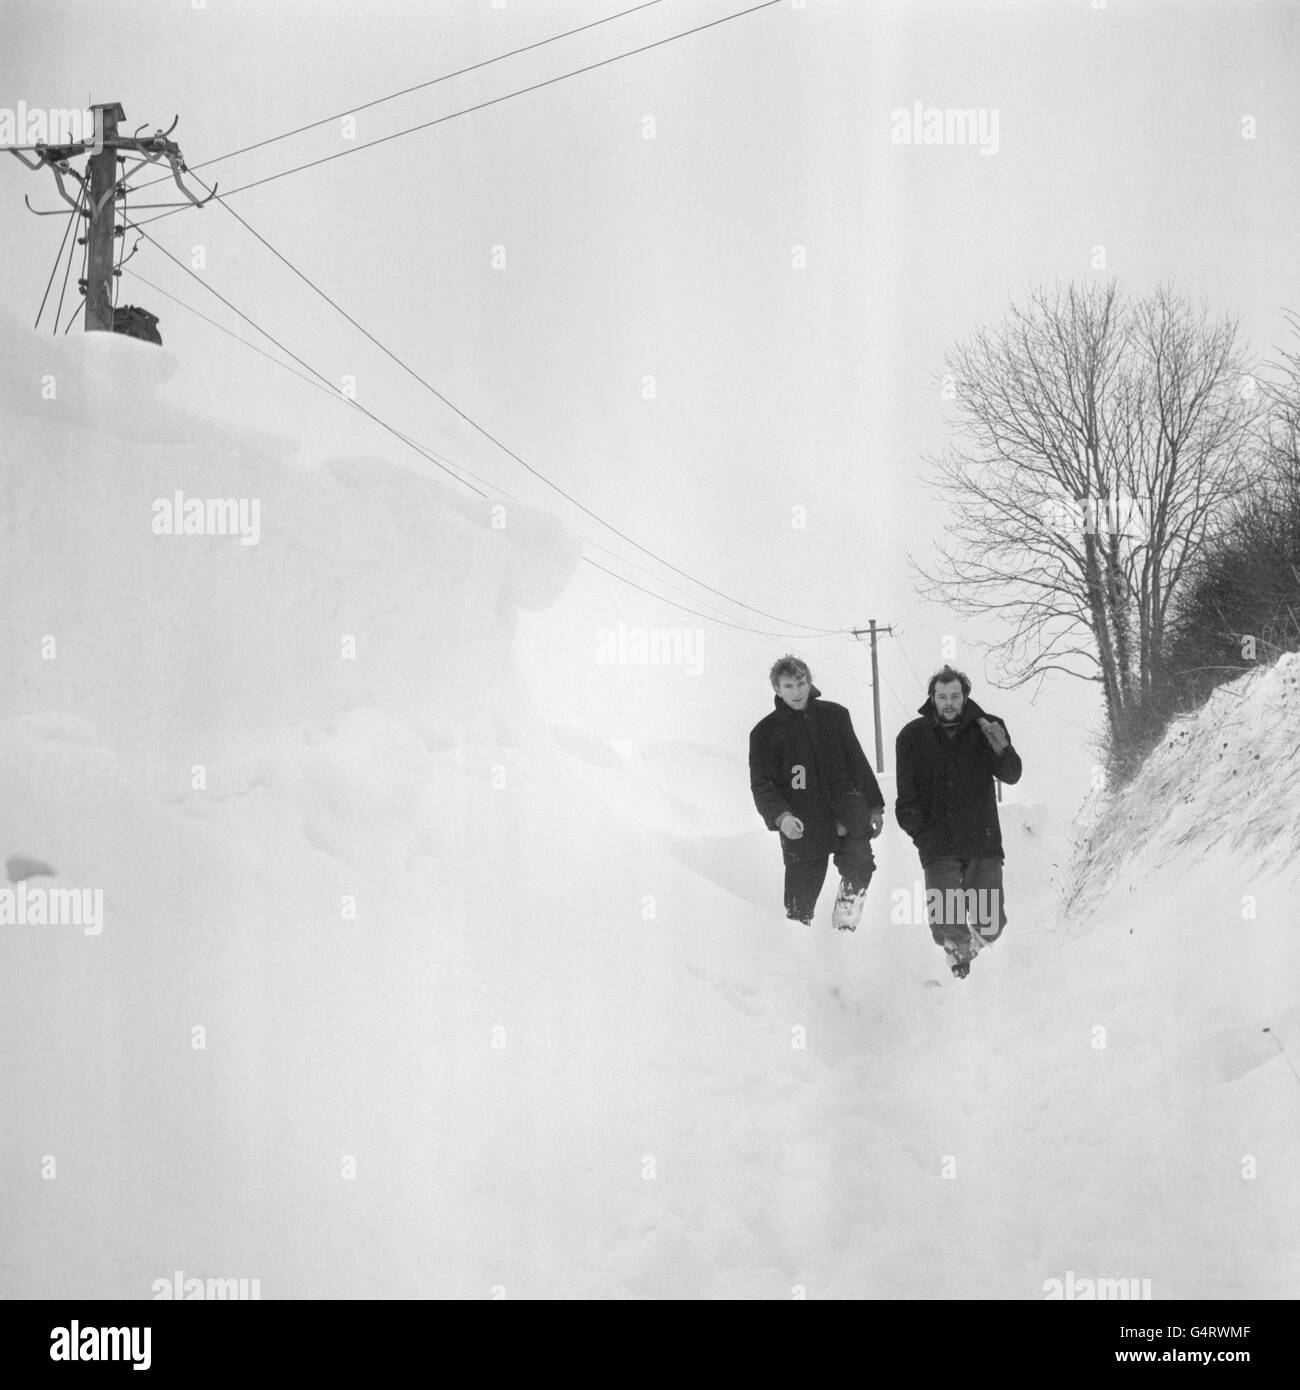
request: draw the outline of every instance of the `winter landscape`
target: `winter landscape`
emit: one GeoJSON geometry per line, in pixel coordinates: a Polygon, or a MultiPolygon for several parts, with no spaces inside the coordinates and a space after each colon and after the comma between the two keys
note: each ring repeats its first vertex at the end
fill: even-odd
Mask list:
{"type": "MultiPolygon", "coordinates": [[[[1229,131],[1180,154],[1185,200],[1168,227],[1131,185],[1153,162],[1106,135],[1111,115],[1075,68],[1062,79],[1094,124],[1042,134],[1041,90],[1008,50],[960,103],[998,114],[924,148],[929,93],[963,88],[940,22],[953,8],[783,4],[552,88],[392,143],[369,205],[348,159],[229,203],[369,330],[360,337],[215,203],[117,238],[118,297],[161,316],[163,343],[31,320],[67,210],[48,173],[6,158],[0,189],[0,595],[0,1295],[8,1299],[1293,1299],[1300,1291],[1300,374],[1296,373],[1300,191],[1290,147],[1298,94],[1278,81],[1300,38],[1285,6],[1068,7],[1037,29],[1031,6],[969,6],[1043,62],[1060,42],[1114,54],[1110,94],[1134,93],[1145,56],[1170,43],[1200,72],[1231,47],[1194,118],[1229,131]],[[957,979],[929,934],[918,849],[896,820],[895,739],[949,662],[1007,727],[1025,772],[999,799],[1009,926],[957,979]],[[756,814],[745,740],[774,703],[769,667],[791,651],[852,718],[887,804],[857,930],[833,927],[834,868],[810,925],[784,912],[779,838],[756,814]],[[1048,207],[1053,168],[1095,147],[1108,210],[1093,228],[1048,207]],[[1099,498],[1133,512],[1071,531],[1060,510],[1099,498]],[[874,692],[866,620],[882,624],[874,692]],[[936,230],[945,202],[973,231],[936,230]],[[405,198],[416,226],[382,230],[405,198]]],[[[229,13],[158,21],[206,25],[193,91],[130,64],[84,71],[77,44],[44,56],[32,4],[18,3],[0,103],[84,89],[163,129],[177,107],[196,192],[336,152],[336,121],[305,152],[263,151],[205,174],[199,157],[603,16],[593,5],[394,7],[398,37],[446,36],[405,54],[348,15],[263,113],[253,99],[295,5],[256,20],[241,131],[223,133],[211,103],[241,40],[229,13]]],[[[733,12],[672,5],[578,36],[575,46],[416,100],[391,126],[419,123],[733,12]]]]}

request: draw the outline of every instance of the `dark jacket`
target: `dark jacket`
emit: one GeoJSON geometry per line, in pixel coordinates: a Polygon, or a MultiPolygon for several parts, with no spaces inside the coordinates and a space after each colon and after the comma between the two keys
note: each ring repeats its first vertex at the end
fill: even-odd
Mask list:
{"type": "Polygon", "coordinates": [[[982,716],[1006,730],[1004,722],[967,697],[951,741],[943,731],[932,698],[919,708],[921,716],[904,726],[896,740],[897,821],[917,846],[923,866],[941,857],[967,858],[988,856],[1004,859],[993,778],[1014,785],[1022,775],[1022,761],[1011,744],[997,757],[977,721],[982,716]]]}
{"type": "Polygon", "coordinates": [[[870,834],[870,810],[883,810],[886,802],[854,731],[847,708],[821,699],[819,690],[813,685],[804,711],[793,711],[779,695],[774,696],[774,709],[751,730],[749,758],[751,787],[756,807],[769,829],[777,830],[780,817],[789,811],[804,824],[803,836],[795,841],[781,834],[784,862],[791,863],[837,852],[840,843],[835,823],[842,823],[851,834],[870,834]]]}

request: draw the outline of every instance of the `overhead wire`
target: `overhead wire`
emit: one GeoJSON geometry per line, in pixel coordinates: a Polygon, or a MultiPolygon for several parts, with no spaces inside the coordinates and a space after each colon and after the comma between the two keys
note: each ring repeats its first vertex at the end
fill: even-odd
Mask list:
{"type": "MultiPolygon", "coordinates": [[[[171,261],[218,299],[229,309],[330,389],[334,389],[322,374],[240,310],[207,281],[198,275],[158,242],[154,237],[137,224],[132,223],[136,230],[140,232],[171,261]]],[[[390,433],[406,442],[403,436],[392,426],[351,397],[339,397],[390,433]]],[[[486,497],[486,493],[466,481],[443,464],[435,463],[465,487],[481,496],[486,497]]]]}
{"type": "Polygon", "coordinates": [[[882,670],[878,668],[881,681],[885,688],[891,695],[900,710],[904,712],[907,717],[912,717],[907,712],[907,707],[882,670]]]}
{"type": "MultiPolygon", "coordinates": [[[[552,488],[572,504],[627,542],[661,564],[673,570],[683,577],[715,594],[728,602],[776,622],[805,629],[805,636],[831,636],[842,635],[847,629],[816,628],[812,625],[803,624],[789,620],[783,619],[776,615],[768,613],[731,596],[698,579],[638,542],[605,520],[596,513],[572,496],[546,476],[509,448],[476,421],[447,398],[381,342],[327,294],[276,248],[232,208],[225,202],[223,198],[218,196],[217,201],[258,240],[279,259],[296,275],[359,331],[378,347],[398,365],[418,382],[433,394],[449,408],[468,424],[531,473],[552,488]]],[[[653,49],[681,38],[713,28],[719,25],[769,7],[779,0],[765,0],[762,3],[703,24],[642,46],[613,56],[540,82],[468,108],[407,129],[357,147],[341,152],[343,154],[360,152],[361,149],[372,147],[403,135],[408,134],[440,124],[457,116],[467,114],[475,110],[480,110],[517,96],[555,84],[568,78],[606,66],[623,58],[633,56],[653,49]]],[[[279,347],[296,361],[317,376],[321,375],[295,354],[294,354],[281,343],[263,330],[222,296],[218,295],[229,308],[279,347]]],[[[144,227],[155,221],[160,220],[159,218],[146,219],[143,223],[133,223],[134,228],[147,238],[177,264],[182,264],[145,231],[144,227]]],[[[697,616],[703,616],[712,621],[722,622],[726,625],[756,632],[760,631],[742,623],[734,623],[724,618],[716,617],[710,617],[706,614],[699,614],[697,610],[691,609],[684,609],[683,605],[674,605],[697,616]]],[[[371,417],[374,418],[397,437],[410,444],[428,457],[431,457],[424,450],[385,422],[379,421],[377,417],[371,417]]],[[[307,165],[297,166],[296,168],[284,171],[272,177],[278,178],[317,164],[327,162],[332,159],[340,156],[336,154],[322,160],[314,161],[307,165]]],[[[300,128],[296,131],[285,133],[288,134],[298,133],[303,130],[312,128],[334,118],[330,117],[300,128]]],[[[616,18],[640,8],[645,8],[649,6],[637,6],[632,9],[606,18],[616,18]]],[[[215,189],[209,189],[202,179],[195,179],[210,194],[215,195],[215,189]]],[[[464,481],[448,467],[444,464],[440,464],[443,468],[459,481],[464,481]]],[[[407,90],[415,90],[421,87],[432,85],[438,81],[446,79],[434,79],[427,83],[419,84],[417,88],[407,90]]],[[[247,184],[231,192],[241,192],[255,184],[247,184]]],[[[497,60],[486,60],[482,63],[473,66],[477,67],[486,66],[491,62],[497,60]]],[[[540,47],[545,42],[554,41],[549,39],[527,47],[540,47]]],[[[366,411],[354,400],[349,402],[357,406],[370,416],[371,412],[366,411]]],[[[366,105],[375,105],[382,101],[391,98],[381,98],[366,105]]],[[[660,583],[668,584],[671,583],[657,576],[653,576],[660,583]]],[[[321,387],[334,394],[333,388],[325,384],[321,387]]],[[[273,137],[269,140],[258,144],[274,143],[274,140],[282,137],[273,137]]],[[[762,633],[766,636],[783,635],[797,635],[795,634],[784,634],[762,633]]],[[[632,564],[625,557],[618,557],[623,563],[632,564]]],[[[584,28],[595,27],[595,22],[593,24],[579,27],[584,28]]],[[[199,280],[200,283],[211,289],[205,281],[199,280]]],[[[268,179],[256,181],[258,183],[272,181],[268,179]]],[[[717,612],[716,605],[707,604],[717,612]]],[[[636,568],[641,569],[645,572],[642,566],[633,566],[636,568]]],[[[669,586],[677,588],[679,592],[684,592],[674,585],[669,586]]],[[[349,108],[353,111],[364,108],[349,108]]],[[[697,598],[697,602],[708,602],[697,598]]],[[[642,588],[638,584],[631,587],[642,588]]],[[[214,160],[207,163],[214,163],[219,161],[214,160]]],[[[612,556],[616,552],[608,551],[612,556]]],[[[568,33],[578,32],[578,30],[573,30],[568,33]]],[[[671,600],[663,599],[662,601],[671,602],[671,600]]],[[[391,95],[399,95],[404,93],[389,94],[391,95]]],[[[595,567],[603,569],[603,565],[595,567]]],[[[555,36],[555,37],[564,37],[568,35],[555,36]]],[[[502,57],[513,55],[498,55],[502,57]]],[[[653,596],[662,598],[659,594],[653,596]]],[[[182,269],[189,269],[182,265],[182,269]]],[[[649,594],[648,590],[641,590],[649,594]]],[[[320,381],[324,382],[323,376],[320,381]]],[[[608,550],[607,547],[600,548],[608,550]]]]}
{"type": "MultiPolygon", "coordinates": [[[[736,605],[777,622],[787,621],[726,594],[695,578],[610,524],[575,498],[572,497],[538,470],[534,468],[461,410],[409,367],[296,267],[220,198],[216,200],[253,235],[338,312],[396,363],[434,394],[467,423],[562,496],[622,539],[677,573],[736,605]]],[[[570,71],[478,104],[448,114],[375,140],[228,190],[226,197],[330,161],[347,154],[357,153],[406,135],[425,130],[463,115],[486,108],[574,77],[604,67],[625,58],[646,52],[677,40],[709,29],[778,4],[779,0],[764,0],[764,2],[639,47],[570,71]]],[[[358,403],[353,399],[343,396],[319,373],[272,335],[263,329],[239,310],[226,298],[193,273],[144,230],[144,226],[160,218],[146,219],[145,223],[129,223],[165,255],[210,290],[233,312],[274,344],[312,375],[306,376],[140,276],[136,272],[129,272],[169,299],[195,313],[209,323],[251,348],[265,358],[290,371],[304,381],[324,391],[333,398],[342,400],[358,409],[377,423],[445,471],[456,480],[482,496],[486,495],[472,487],[455,471],[453,467],[358,403]]],[[[481,68],[660,3],[660,0],[648,0],[648,2],[550,37],[349,109],[335,116],[326,117],[277,136],[250,145],[194,167],[203,168],[331,122],[347,114],[353,114],[400,96],[432,86],[452,78],[481,68]]],[[[713,614],[703,613],[654,593],[585,556],[580,558],[615,579],[661,602],[664,602],[680,610],[705,619],[705,620],[766,637],[806,638],[811,636],[844,636],[849,629],[817,628],[807,624],[791,623],[807,630],[800,634],[768,632],[752,627],[750,624],[738,623],[720,615],[721,611],[707,600],[694,599],[715,611],[713,614]]],[[[679,593],[688,593],[661,576],[655,574],[607,547],[588,538],[583,538],[585,544],[592,545],[618,559],[621,564],[627,564],[652,578],[655,582],[675,589],[679,593]]],[[[859,677],[823,662],[829,669],[838,670],[850,679],[861,680],[859,677]]],[[[173,210],[179,211],[192,204],[179,204],[173,210]]],[[[884,683],[897,700],[897,695],[887,681],[884,683]]],[[[118,284],[114,285],[114,302],[117,297],[118,284]]],[[[119,272],[126,258],[125,255],[119,261],[119,272]]],[[[56,257],[55,270],[62,253],[62,242],[59,257],[56,257]]],[[[125,236],[123,241],[123,253],[125,252],[125,236]]],[[[86,257],[83,255],[83,272],[86,257]]],[[[206,188],[202,180],[196,180],[206,188]]],[[[62,295],[60,300],[60,311],[62,306],[62,295]]],[[[151,186],[146,183],[140,188],[151,186]]],[[[66,242],[67,230],[63,236],[66,242]]],[[[151,182],[161,182],[166,180],[156,180],[151,182]]],[[[57,331],[57,312],[55,329],[57,331]]],[[[70,272],[71,256],[69,258],[70,272]]],[[[66,275],[65,275],[65,288],[66,288],[66,275]]]]}
{"type": "MultiPolygon", "coordinates": [[[[55,277],[59,267],[72,225],[78,217],[83,190],[79,190],[77,201],[65,227],[33,326],[34,331],[38,328],[55,277]]],[[[61,316],[61,301],[55,316],[56,329],[58,320],[61,316]]],[[[69,253],[69,271],[73,253],[69,253]]],[[[68,271],[65,271],[64,286],[66,285],[68,271]]]]}
{"type": "MultiPolygon", "coordinates": [[[[471,114],[651,50],[774,6],[783,0],[763,0],[758,4],[652,42],[490,99],[469,106],[433,119],[263,177],[225,191],[225,196],[232,196],[329,162],[368,150],[410,134],[429,129],[465,115],[471,114]]],[[[139,225],[148,225],[173,215],[191,204],[161,212],[139,225]]]]}
{"type": "MultiPolygon", "coordinates": [[[[517,454],[461,409],[379,340],[233,209],[202,180],[195,175],[196,182],[207,192],[252,235],[319,296],[403,370],[467,423],[515,461],[573,505],[626,542],[678,574],[730,603],[775,622],[804,629],[811,635],[840,635],[845,629],[821,628],[780,617],[735,598],[695,577],[606,521],[517,454]]],[[[778,0],[765,0],[763,3],[626,52],[506,95],[454,114],[463,114],[554,83],[651,49],[767,7],[778,0]]],[[[404,134],[440,123],[451,117],[445,117],[395,134],[404,134]]],[[[132,225],[139,231],[161,218],[152,218],[132,225]]],[[[365,146],[341,153],[353,153],[365,146]]],[[[384,142],[375,140],[371,145],[384,142]]],[[[395,135],[383,139],[393,139],[395,135]]]]}
{"type": "MultiPolygon", "coordinates": [[[[138,280],[152,291],[191,313],[238,343],[285,370],[314,389],[341,403],[347,403],[337,390],[306,374],[243,337],[187,302],[165,290],[136,271],[128,269],[125,273],[138,280]]],[[[579,539],[585,544],[603,552],[661,584],[687,597],[693,597],[688,591],[589,536],[579,534],[579,539]]],[[[400,431],[399,438],[431,460],[439,459],[450,468],[459,469],[468,476],[499,492],[512,501],[521,500],[504,488],[500,488],[400,431]]],[[[723,610],[705,600],[695,600],[722,617],[726,616],[723,610]]]]}
{"type": "MultiPolygon", "coordinates": [[[[253,143],[189,167],[190,172],[215,165],[383,104],[501,62],[512,57],[544,47],[660,4],[664,0],[645,0],[631,7],[441,75],[409,86],[253,143]]],[[[166,175],[139,185],[141,189],[170,181],[166,175]]],[[[177,207],[186,206],[178,202],[177,207]]]]}
{"type": "MultiPolygon", "coordinates": [[[[87,272],[89,248],[89,230],[83,241],[83,257],[79,289],[83,297],[82,301],[75,303],[63,330],[64,336],[69,331],[79,312],[84,306],[85,286],[87,282],[87,272]]],[[[57,319],[54,327],[57,335],[58,329],[57,319]]],[[[60,311],[62,306],[62,295],[60,301],[60,311]]]]}
{"type": "Polygon", "coordinates": [[[765,631],[727,619],[714,617],[653,593],[632,581],[618,575],[587,557],[583,557],[588,563],[618,579],[622,582],[680,610],[718,624],[763,636],[787,640],[800,635],[780,632],[765,631]]]}
{"type": "Polygon", "coordinates": [[[892,634],[906,664],[919,685],[925,683],[920,676],[916,668],[911,661],[901,640],[901,632],[897,627],[892,634]]]}
{"type": "MultiPolygon", "coordinates": [[[[729,603],[784,626],[806,629],[809,635],[839,635],[846,630],[820,628],[784,618],[751,605],[698,578],[635,539],[601,516],[527,461],[461,408],[374,335],[256,229],[217,193],[216,202],[296,276],[408,375],[483,437],[564,499],[627,543],[664,566],[729,603]]],[[[199,178],[199,185],[207,191],[207,185],[199,178]]]]}
{"type": "MultiPolygon", "coordinates": [[[[76,237],[69,246],[68,262],[65,271],[58,304],[55,312],[52,333],[57,336],[59,322],[62,312],[62,307],[75,254],[76,237]]],[[[80,217],[80,202],[87,196],[84,187],[78,191],[78,208],[74,210],[74,216],[80,217]]],[[[89,234],[87,229],[86,238],[83,242],[83,278],[85,273],[84,268],[88,251],[88,238],[89,234]]]]}
{"type": "Polygon", "coordinates": [[[188,303],[159,286],[135,270],[127,269],[125,273],[138,280],[152,291],[176,304],[264,358],[287,371],[310,386],[335,399],[344,400],[338,391],[309,376],[263,349],[188,303]]]}
{"type": "MultiPolygon", "coordinates": [[[[242,345],[250,348],[264,358],[289,371],[295,376],[329,395],[331,398],[359,407],[359,403],[339,393],[324,376],[285,346],[282,342],[241,311],[223,295],[168,252],[147,233],[141,233],[178,266],[212,293],[252,328],[312,374],[307,376],[242,337],[202,312],[132,270],[126,272],[181,307],[186,309],[242,345]]],[[[797,639],[803,635],[761,630],[750,625],[736,622],[726,617],[703,613],[650,590],[583,555],[581,559],[592,567],[609,575],[622,583],[674,608],[705,620],[761,636],[780,638],[784,640],[797,639]]],[[[431,462],[436,464],[458,481],[465,482],[454,470],[462,465],[454,465],[371,412],[362,408],[364,413],[431,462]]],[[[587,544],[594,545],[621,562],[645,572],[658,583],[673,586],[667,581],[604,546],[585,537],[579,537],[587,544]]],[[[479,481],[508,497],[513,496],[480,478],[479,481]]],[[[475,488],[469,488],[482,496],[488,495],[475,488]]]]}

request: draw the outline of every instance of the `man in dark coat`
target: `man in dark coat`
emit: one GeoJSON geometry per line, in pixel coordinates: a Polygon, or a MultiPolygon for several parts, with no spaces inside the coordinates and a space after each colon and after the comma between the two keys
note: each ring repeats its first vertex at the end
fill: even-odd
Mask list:
{"type": "Polygon", "coordinates": [[[896,738],[897,821],[917,846],[923,868],[930,927],[934,942],[944,948],[954,977],[965,978],[974,955],[999,937],[1006,923],[1002,890],[1003,852],[993,779],[1012,785],[1021,778],[1022,764],[1002,720],[988,714],[971,698],[968,676],[946,665],[930,679],[927,700],[919,709],[920,717],[905,725],[896,738]]]}
{"type": "Polygon", "coordinates": [[[847,708],[822,699],[805,662],[788,655],[775,663],[770,673],[775,708],[751,730],[749,756],[751,787],[757,809],[768,827],[780,834],[785,870],[784,894],[787,917],[810,924],[831,854],[842,877],[833,916],[834,925],[841,930],[855,930],[875,864],[870,841],[882,830],[885,799],[855,734],[847,708]]]}

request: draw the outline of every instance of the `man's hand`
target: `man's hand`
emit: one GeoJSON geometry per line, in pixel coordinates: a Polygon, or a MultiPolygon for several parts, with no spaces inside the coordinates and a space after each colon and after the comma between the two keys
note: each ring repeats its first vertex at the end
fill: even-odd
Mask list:
{"type": "Polygon", "coordinates": [[[802,837],[804,827],[802,822],[791,813],[787,812],[779,819],[778,826],[781,833],[792,840],[796,840],[802,837]]]}
{"type": "Polygon", "coordinates": [[[1000,756],[1009,746],[1009,739],[1002,726],[981,715],[978,722],[989,743],[993,750],[995,756],[1000,756]]]}
{"type": "Polygon", "coordinates": [[[870,813],[871,819],[871,833],[870,838],[874,839],[882,833],[883,827],[883,809],[872,809],[870,813]]]}

